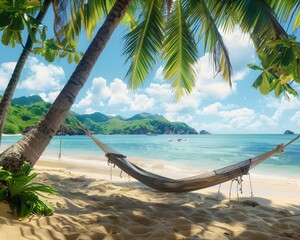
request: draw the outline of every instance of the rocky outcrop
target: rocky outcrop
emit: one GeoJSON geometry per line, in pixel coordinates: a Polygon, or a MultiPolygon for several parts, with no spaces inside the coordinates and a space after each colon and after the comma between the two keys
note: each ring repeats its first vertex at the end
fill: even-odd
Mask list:
{"type": "Polygon", "coordinates": [[[205,130],[202,130],[198,133],[204,135],[205,134],[210,135],[211,133],[205,130]]]}
{"type": "Polygon", "coordinates": [[[295,134],[293,131],[287,130],[283,133],[286,134],[295,134]]]}

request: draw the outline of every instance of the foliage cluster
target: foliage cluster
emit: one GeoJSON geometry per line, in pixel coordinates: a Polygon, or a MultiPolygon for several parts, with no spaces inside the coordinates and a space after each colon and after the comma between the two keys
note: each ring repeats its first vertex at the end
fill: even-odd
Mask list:
{"type": "Polygon", "coordinates": [[[32,169],[29,163],[25,162],[22,167],[20,172],[16,173],[12,173],[1,168],[0,169],[0,201],[8,202],[13,213],[18,215],[20,220],[22,220],[33,214],[40,216],[45,216],[52,215],[55,209],[48,203],[40,198],[40,196],[43,196],[42,193],[51,194],[56,194],[58,191],[51,187],[41,183],[33,182],[37,175],[37,173],[32,173],[32,169]]]}
{"type": "MultiPolygon", "coordinates": [[[[44,57],[46,61],[53,62],[55,58],[59,56],[61,58],[68,57],[68,62],[72,63],[74,60],[77,64],[84,53],[76,51],[77,41],[69,41],[66,39],[60,40],[53,38],[47,38],[47,33],[48,27],[37,20],[36,14],[39,10],[44,12],[44,5],[46,1],[34,0],[6,0],[4,1],[0,1],[0,30],[2,33],[1,41],[3,45],[14,47],[18,44],[24,45],[22,35],[25,30],[26,29],[33,43],[37,45],[33,50],[34,54],[38,54],[44,57]],[[38,38],[36,34],[36,33],[38,33],[38,38]]],[[[48,0],[48,5],[50,1],[48,0]]]]}

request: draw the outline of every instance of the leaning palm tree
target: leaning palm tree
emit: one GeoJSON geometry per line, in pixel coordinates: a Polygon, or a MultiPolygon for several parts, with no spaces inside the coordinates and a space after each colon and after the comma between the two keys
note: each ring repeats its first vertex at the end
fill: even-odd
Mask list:
{"type": "MultiPolygon", "coordinates": [[[[22,71],[28,58],[29,57],[32,50],[34,40],[32,38],[36,35],[37,29],[38,28],[32,28],[31,32],[32,33],[28,35],[26,42],[19,58],[13,71],[12,75],[4,92],[0,103],[0,146],[1,144],[1,139],[4,126],[7,116],[9,108],[11,104],[11,101],[20,78],[21,74],[22,71]]],[[[44,18],[51,3],[51,0],[45,0],[43,4],[39,13],[37,14],[36,19],[37,22],[41,22],[44,18]]]]}
{"type": "MultiPolygon", "coordinates": [[[[0,25],[5,27],[2,36],[2,42],[5,44],[14,46],[15,42],[20,43],[24,47],[14,69],[11,77],[5,90],[0,103],[0,146],[2,134],[12,98],[21,75],[23,69],[28,58],[32,52],[39,53],[44,56],[46,60],[52,62],[59,53],[59,57],[64,57],[68,55],[69,59],[74,56],[74,61],[79,62],[79,54],[75,51],[75,42],[69,42],[65,40],[63,41],[57,42],[52,39],[46,41],[46,26],[43,26],[42,32],[38,29],[48,10],[50,5],[53,4],[53,8],[54,10],[65,4],[63,0],[26,1],[22,0],[17,1],[13,1],[14,7],[12,8],[6,4],[0,9],[1,17],[1,21],[9,19],[0,25]],[[25,45],[22,44],[21,32],[25,25],[27,25],[29,33],[25,45]],[[39,30],[41,37],[41,42],[44,47],[37,47],[33,49],[33,45],[36,41],[36,35],[39,30]],[[39,7],[40,11],[35,18],[31,17],[39,7]],[[13,18],[16,14],[18,17],[13,18]],[[34,26],[30,29],[31,24],[34,26]]],[[[86,23],[84,27],[87,29],[87,34],[90,35],[95,25],[99,18],[99,16],[95,16],[95,12],[101,15],[101,8],[92,5],[93,9],[89,11],[89,15],[93,15],[93,21],[85,21],[86,23]]],[[[92,2],[98,3],[100,1],[96,0],[92,2]]],[[[78,6],[82,5],[79,0],[78,6]]],[[[55,19],[59,19],[58,15],[55,19]]],[[[70,23],[63,23],[66,25],[70,23]]]]}
{"type": "Polygon", "coordinates": [[[127,74],[131,88],[136,88],[143,82],[156,61],[156,57],[162,52],[162,58],[165,63],[164,78],[172,82],[175,97],[179,97],[191,91],[194,84],[195,78],[192,65],[196,62],[198,51],[195,37],[199,36],[200,42],[204,42],[204,48],[209,50],[213,57],[215,70],[223,75],[224,79],[231,83],[231,66],[226,48],[219,31],[219,27],[229,30],[237,23],[243,31],[250,33],[258,48],[264,45],[267,39],[275,39],[286,34],[279,24],[271,7],[264,0],[256,0],[257,5],[249,5],[250,0],[230,1],[205,1],[179,0],[173,1],[155,0],[151,1],[127,0],[116,0],[102,25],[96,34],[75,70],[47,113],[34,128],[19,141],[0,154],[0,165],[11,171],[18,171],[25,160],[34,165],[56,132],[75,100],[79,92],[86,82],[91,71],[114,31],[126,13],[130,4],[136,4],[141,7],[136,13],[139,14],[138,25],[130,33],[125,36],[125,53],[131,64],[127,74]]]}

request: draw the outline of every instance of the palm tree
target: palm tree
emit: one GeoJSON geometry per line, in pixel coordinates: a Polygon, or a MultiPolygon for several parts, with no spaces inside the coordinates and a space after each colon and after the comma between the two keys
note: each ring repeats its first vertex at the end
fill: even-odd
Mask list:
{"type": "MultiPolygon", "coordinates": [[[[257,5],[249,5],[250,0],[230,1],[205,1],[179,0],[173,1],[169,0],[137,1],[132,2],[142,7],[138,12],[139,18],[138,24],[134,30],[125,36],[125,53],[128,57],[128,61],[132,61],[128,74],[131,88],[136,88],[142,83],[153,65],[159,52],[163,51],[162,58],[166,64],[164,70],[165,78],[171,81],[177,98],[191,91],[194,84],[194,76],[192,72],[192,65],[197,59],[197,47],[195,37],[196,33],[204,42],[204,46],[212,54],[217,72],[221,72],[226,80],[230,83],[231,67],[226,47],[218,30],[220,26],[228,30],[238,23],[244,32],[250,33],[258,48],[264,45],[268,39],[275,38],[285,33],[278,22],[271,7],[264,0],[256,0],[257,5]],[[253,8],[255,12],[253,17],[253,8]]],[[[32,130],[18,142],[3,152],[0,156],[0,165],[13,172],[19,170],[25,160],[33,166],[36,162],[56,132],[74,102],[77,95],[86,82],[92,69],[114,31],[127,11],[132,0],[116,0],[103,24],[98,31],[74,72],[48,112],[32,130]]]]}
{"type": "MultiPolygon", "coordinates": [[[[1,139],[4,126],[7,116],[9,108],[11,104],[11,101],[17,85],[19,81],[21,73],[24,67],[25,63],[29,56],[32,50],[33,44],[32,36],[36,35],[37,29],[38,28],[32,28],[32,35],[28,35],[26,43],[14,69],[11,77],[5,90],[2,98],[0,104],[0,146],[1,144],[1,139]]],[[[51,0],[45,0],[41,9],[36,18],[37,23],[38,22],[42,22],[51,3],[51,0]]]]}

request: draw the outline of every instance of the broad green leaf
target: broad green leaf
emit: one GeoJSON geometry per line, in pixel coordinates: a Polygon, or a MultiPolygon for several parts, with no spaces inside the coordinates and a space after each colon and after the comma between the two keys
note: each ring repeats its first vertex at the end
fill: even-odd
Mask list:
{"type": "Polygon", "coordinates": [[[280,97],[283,91],[283,88],[281,84],[277,84],[275,88],[274,89],[275,97],[278,98],[280,97]]]}
{"type": "Polygon", "coordinates": [[[69,53],[68,58],[68,62],[70,65],[73,61],[73,58],[71,53],[69,53]]]}
{"type": "Polygon", "coordinates": [[[262,74],[260,74],[254,82],[252,86],[253,87],[257,89],[259,88],[262,83],[262,74]]]}
{"type": "Polygon", "coordinates": [[[287,92],[295,97],[298,97],[298,95],[297,91],[288,84],[286,84],[284,85],[287,92]]]}
{"type": "Polygon", "coordinates": [[[264,70],[260,67],[254,64],[247,64],[248,67],[254,70],[259,70],[263,71],[264,70]]]}
{"type": "Polygon", "coordinates": [[[264,72],[262,75],[262,81],[259,87],[261,94],[265,95],[269,94],[270,90],[270,85],[268,77],[264,72]]]}
{"type": "MultiPolygon", "coordinates": [[[[53,194],[57,194],[57,190],[51,187],[41,183],[37,183],[33,182],[34,178],[38,175],[35,173],[31,173],[31,169],[30,164],[24,163],[20,171],[20,172],[13,174],[9,172],[9,178],[6,180],[2,180],[3,184],[8,186],[0,189],[0,200],[4,200],[8,201],[11,207],[16,211],[20,218],[20,220],[23,220],[30,215],[33,214],[40,216],[50,215],[53,214],[54,208],[48,203],[38,198],[42,193],[53,194]]],[[[0,174],[7,171],[0,168],[0,174]]]]}
{"type": "Polygon", "coordinates": [[[62,58],[63,58],[68,55],[69,52],[65,50],[61,53],[60,54],[59,56],[62,58]]]}
{"type": "Polygon", "coordinates": [[[34,47],[33,50],[34,54],[41,54],[42,53],[44,49],[40,47],[34,47]]]}
{"type": "Polygon", "coordinates": [[[280,83],[279,79],[274,79],[270,85],[270,91],[272,91],[276,88],[277,88],[278,85],[280,85],[280,83]]]}
{"type": "Polygon", "coordinates": [[[13,31],[12,31],[8,28],[7,28],[3,31],[1,40],[4,45],[9,45],[12,37],[13,37],[13,31]]]}
{"type": "Polygon", "coordinates": [[[49,50],[51,49],[46,49],[45,54],[45,60],[49,62],[53,62],[55,58],[55,55],[54,57],[53,51],[49,50]]]}
{"type": "Polygon", "coordinates": [[[46,27],[44,26],[42,30],[41,37],[42,42],[44,42],[46,39],[46,27]]]}
{"type": "Polygon", "coordinates": [[[78,42],[77,41],[73,41],[71,42],[68,44],[67,44],[66,48],[75,48],[78,44],[78,42]]]}
{"type": "Polygon", "coordinates": [[[78,53],[74,53],[74,60],[76,63],[77,65],[79,63],[80,59],[79,54],[78,53]]]}
{"type": "Polygon", "coordinates": [[[9,13],[5,12],[0,12],[0,27],[3,27],[8,26],[11,22],[11,17],[10,17],[11,15],[9,13]]]}
{"type": "Polygon", "coordinates": [[[23,20],[21,15],[18,15],[18,16],[12,19],[12,22],[10,26],[11,30],[17,30],[15,31],[22,30],[24,29],[24,25],[23,20]]]}
{"type": "Polygon", "coordinates": [[[31,0],[27,3],[26,8],[34,8],[42,6],[41,5],[41,1],[39,0],[31,0]]]}

